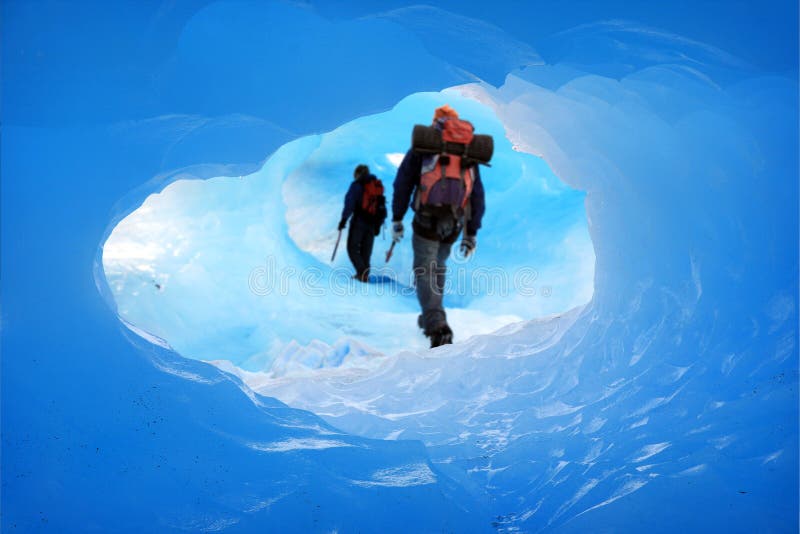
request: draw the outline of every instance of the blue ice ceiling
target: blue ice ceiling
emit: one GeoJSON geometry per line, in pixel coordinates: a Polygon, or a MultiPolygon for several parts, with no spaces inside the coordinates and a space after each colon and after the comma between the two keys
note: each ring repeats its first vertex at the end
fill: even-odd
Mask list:
{"type": "Polygon", "coordinates": [[[191,2],[114,4],[9,1],[2,4],[2,506],[2,531],[440,532],[731,531],[796,531],[798,513],[797,4],[789,2],[634,4],[618,2],[492,5],[444,1],[433,7],[386,3],[191,2]],[[375,369],[332,367],[317,373],[277,378],[186,359],[155,337],[142,337],[120,323],[102,266],[102,248],[113,228],[151,195],[181,181],[252,175],[281,146],[393,108],[407,96],[472,83],[468,97],[491,109],[521,153],[539,157],[567,186],[585,193],[586,216],[596,259],[591,301],[556,318],[531,320],[436,351],[410,350],[387,358],[375,369]]]}
{"type": "Polygon", "coordinates": [[[491,108],[452,89],[442,93],[421,93],[408,97],[386,113],[359,118],[326,134],[298,139],[278,149],[258,172],[244,177],[180,180],[153,195],[115,227],[103,247],[103,267],[119,313],[126,322],[163,339],[182,356],[206,360],[228,360],[250,371],[272,371],[276,360],[304,367],[330,366],[428,346],[417,326],[418,304],[411,285],[412,255],[409,242],[397,246],[389,264],[384,259],[390,244],[386,229],[376,242],[372,273],[388,283],[364,286],[350,279],[353,272],[343,245],[335,263],[331,263],[344,194],[356,164],[365,163],[384,181],[391,200],[391,183],[408,144],[413,123],[429,123],[433,109],[449,101],[482,132],[497,139],[493,164],[482,173],[490,207],[480,239],[481,253],[468,262],[456,255],[451,260],[446,303],[457,340],[488,333],[517,321],[565,312],[591,300],[595,256],[588,233],[583,194],[561,183],[541,159],[516,150],[491,108]]]}

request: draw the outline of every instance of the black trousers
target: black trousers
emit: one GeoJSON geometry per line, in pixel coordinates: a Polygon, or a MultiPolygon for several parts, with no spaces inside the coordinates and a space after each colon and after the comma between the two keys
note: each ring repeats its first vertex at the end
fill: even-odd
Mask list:
{"type": "Polygon", "coordinates": [[[354,216],[350,223],[347,244],[348,254],[358,276],[367,276],[370,268],[370,261],[375,237],[373,225],[360,218],[354,216]]]}

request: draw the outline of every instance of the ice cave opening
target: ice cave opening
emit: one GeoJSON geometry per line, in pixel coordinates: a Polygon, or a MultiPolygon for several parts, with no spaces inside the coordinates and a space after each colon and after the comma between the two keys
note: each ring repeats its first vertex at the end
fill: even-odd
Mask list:
{"type": "Polygon", "coordinates": [[[371,366],[383,356],[428,346],[416,324],[418,305],[413,291],[410,238],[398,246],[389,264],[383,260],[390,241],[388,228],[376,239],[372,258],[373,274],[391,283],[362,285],[350,279],[352,271],[344,245],[331,263],[343,198],[356,165],[365,162],[384,183],[389,203],[395,172],[409,144],[412,125],[430,123],[433,108],[448,102],[475,125],[477,131],[494,136],[495,150],[491,166],[482,170],[487,206],[477,254],[469,260],[451,255],[445,305],[458,341],[528,319],[557,315],[587,303],[592,298],[595,258],[584,203],[586,194],[563,183],[543,159],[519,150],[519,132],[505,126],[490,106],[478,99],[469,85],[432,93],[413,93],[388,111],[358,118],[326,133],[299,138],[281,147],[252,175],[196,180],[183,174],[149,196],[114,227],[103,247],[102,264],[120,318],[138,331],[162,339],[183,356],[276,376],[328,367],[371,366]]]}
{"type": "MultiPolygon", "coordinates": [[[[11,2],[2,2],[2,242],[0,530],[71,532],[641,532],[796,531],[798,514],[798,159],[797,2],[689,2],[669,7],[606,2],[576,4],[435,2],[430,7],[398,2],[127,2],[11,2]],[[421,347],[415,298],[338,282],[352,271],[343,252],[330,264],[336,224],[353,165],[367,162],[389,187],[398,155],[407,150],[412,124],[429,122],[433,106],[447,101],[498,144],[493,166],[484,173],[489,198],[475,258],[451,267],[534,273],[532,295],[452,292],[448,303],[457,343],[434,351],[421,347]]],[[[389,264],[402,291],[409,258],[408,234],[389,264]]],[[[379,238],[372,262],[380,267],[387,242],[379,238]]]]}

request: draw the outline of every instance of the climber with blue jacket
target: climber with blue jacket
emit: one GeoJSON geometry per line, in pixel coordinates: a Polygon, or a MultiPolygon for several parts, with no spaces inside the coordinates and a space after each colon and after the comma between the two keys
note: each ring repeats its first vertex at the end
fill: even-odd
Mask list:
{"type": "Polygon", "coordinates": [[[345,228],[348,220],[352,217],[348,234],[347,245],[348,255],[356,271],[354,278],[363,282],[367,282],[370,269],[371,255],[375,236],[379,233],[386,216],[386,210],[383,184],[370,171],[367,165],[361,164],[355,168],[353,175],[354,179],[349,188],[345,197],[343,210],[338,228],[340,232],[345,228]]]}
{"type": "Polygon", "coordinates": [[[447,261],[452,245],[463,231],[460,247],[463,256],[468,257],[475,251],[477,234],[485,211],[485,196],[478,165],[466,156],[467,152],[456,154],[447,153],[446,147],[469,147],[473,137],[473,127],[469,122],[460,120],[456,111],[447,105],[436,109],[432,127],[415,127],[415,137],[418,129],[428,130],[438,137],[437,141],[443,148],[431,154],[412,148],[407,152],[396,174],[392,204],[393,240],[396,244],[403,238],[403,219],[410,205],[414,212],[412,237],[414,276],[417,296],[422,310],[418,323],[433,347],[452,343],[453,332],[447,322],[443,301],[447,261]]]}

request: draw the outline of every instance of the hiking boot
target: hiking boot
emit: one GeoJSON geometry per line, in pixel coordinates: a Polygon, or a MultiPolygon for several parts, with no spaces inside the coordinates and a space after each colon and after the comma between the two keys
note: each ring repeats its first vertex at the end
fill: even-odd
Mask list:
{"type": "Polygon", "coordinates": [[[352,278],[361,282],[368,283],[369,279],[368,271],[366,271],[361,273],[353,275],[352,278]]]}
{"type": "Polygon", "coordinates": [[[448,344],[452,344],[452,339],[453,333],[449,326],[445,324],[445,325],[439,327],[434,330],[429,334],[427,334],[430,340],[431,344],[431,348],[439,347],[439,346],[448,344]]]}

